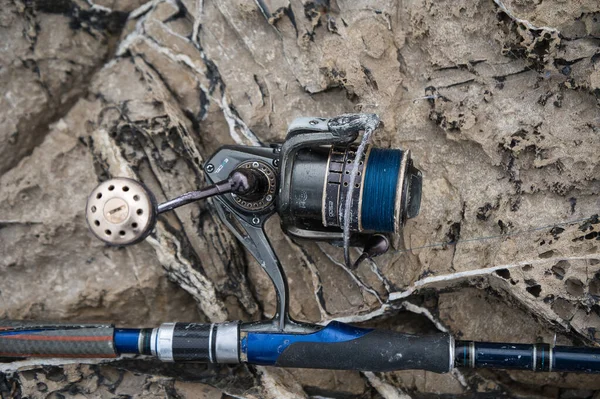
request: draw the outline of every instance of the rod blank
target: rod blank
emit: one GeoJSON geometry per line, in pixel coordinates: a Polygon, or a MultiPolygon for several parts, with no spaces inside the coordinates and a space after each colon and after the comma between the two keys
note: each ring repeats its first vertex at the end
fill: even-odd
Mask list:
{"type": "Polygon", "coordinates": [[[437,372],[447,372],[454,367],[528,370],[540,372],[563,372],[600,373],[600,347],[585,347],[551,346],[547,344],[525,344],[461,341],[456,341],[452,352],[453,340],[446,334],[431,336],[417,336],[389,331],[364,329],[335,322],[310,334],[254,331],[252,322],[240,331],[238,323],[208,324],[167,323],[157,329],[115,329],[112,325],[98,324],[67,324],[0,320],[0,357],[99,358],[114,358],[121,354],[142,354],[158,356],[161,360],[227,363],[243,361],[253,364],[268,364],[285,367],[298,367],[384,371],[408,369],[421,369],[437,372]],[[171,325],[170,335],[161,338],[159,331],[166,325],[171,325]],[[169,359],[161,357],[159,353],[171,353],[169,359]]]}
{"type": "Polygon", "coordinates": [[[520,344],[462,341],[457,341],[455,347],[455,356],[454,363],[455,367],[480,368],[512,369],[529,370],[547,372],[553,371],[591,373],[600,373],[600,348],[586,347],[574,347],[560,346],[552,347],[547,344],[520,344]]]}
{"type": "Polygon", "coordinates": [[[113,342],[114,328],[110,325],[30,323],[24,322],[19,325],[12,322],[0,322],[0,357],[38,357],[61,358],[112,358],[117,357],[113,342]]]}

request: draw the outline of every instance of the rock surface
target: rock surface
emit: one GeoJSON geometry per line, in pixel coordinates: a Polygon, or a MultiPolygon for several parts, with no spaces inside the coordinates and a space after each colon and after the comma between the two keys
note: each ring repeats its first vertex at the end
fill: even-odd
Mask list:
{"type": "MultiPolygon", "coordinates": [[[[261,268],[221,224],[208,203],[187,206],[161,218],[153,236],[137,246],[111,249],[92,237],[85,224],[84,205],[88,193],[100,181],[116,175],[141,179],[162,200],[204,185],[203,160],[225,143],[255,145],[284,139],[287,124],[300,115],[330,116],[351,112],[377,112],[384,123],[373,138],[378,146],[409,148],[425,179],[421,215],[409,222],[394,252],[362,264],[354,273],[342,267],[342,250],[321,244],[295,242],[280,233],[278,220],[269,222],[268,233],[289,277],[292,315],[296,319],[323,323],[333,319],[411,332],[426,332],[445,328],[457,336],[475,340],[531,342],[600,345],[599,179],[600,175],[600,5],[596,0],[527,2],[522,0],[390,1],[101,0],[4,0],[0,17],[0,318],[108,321],[124,326],[156,325],[164,321],[256,320],[274,315],[274,292],[261,268]]],[[[18,362],[1,364],[0,393],[3,397],[60,398],[68,397],[277,398],[415,398],[442,394],[466,397],[511,396],[549,398],[597,397],[598,377],[570,374],[464,370],[446,375],[409,371],[379,374],[344,371],[287,370],[259,367],[220,367],[168,365],[146,360],[123,359],[107,364],[18,362]]]]}

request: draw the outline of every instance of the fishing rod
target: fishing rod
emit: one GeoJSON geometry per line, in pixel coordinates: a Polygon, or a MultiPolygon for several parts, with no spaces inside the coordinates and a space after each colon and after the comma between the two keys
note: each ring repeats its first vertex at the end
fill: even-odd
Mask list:
{"type": "Polygon", "coordinates": [[[538,371],[600,372],[600,348],[527,344],[457,341],[448,333],[420,335],[358,327],[334,321],[325,326],[295,321],[289,315],[288,285],[282,267],[264,231],[265,221],[276,213],[280,216],[282,230],[291,237],[324,242],[344,247],[347,267],[354,268],[364,259],[383,254],[389,250],[392,236],[401,232],[406,220],[419,215],[423,174],[414,166],[408,150],[376,148],[368,140],[380,122],[375,114],[352,114],[330,118],[298,118],[290,124],[285,142],[262,147],[222,146],[204,165],[209,186],[159,204],[152,193],[140,182],[120,177],[101,182],[91,193],[86,204],[86,218],[92,234],[109,245],[123,246],[138,243],[153,231],[159,214],[211,196],[221,220],[257,260],[273,282],[276,294],[276,311],[273,319],[256,322],[194,323],[165,323],[156,328],[117,328],[109,324],[72,324],[0,320],[0,357],[113,358],[126,354],[153,356],[165,362],[243,363],[287,367],[381,371],[416,369],[445,373],[456,367],[515,369],[538,371]],[[363,254],[354,262],[350,259],[349,247],[363,247],[363,254]],[[357,142],[361,131],[364,139],[357,142]]]}

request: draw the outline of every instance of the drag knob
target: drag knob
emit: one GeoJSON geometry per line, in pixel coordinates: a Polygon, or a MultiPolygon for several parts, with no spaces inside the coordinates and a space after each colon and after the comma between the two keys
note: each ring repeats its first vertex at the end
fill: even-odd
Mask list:
{"type": "Polygon", "coordinates": [[[150,191],[139,182],[126,178],[114,178],[100,184],[91,192],[86,205],[86,217],[89,227],[96,237],[105,242],[112,245],[128,245],[136,243],[145,238],[152,230],[156,224],[157,206],[154,197],[150,191]]]}

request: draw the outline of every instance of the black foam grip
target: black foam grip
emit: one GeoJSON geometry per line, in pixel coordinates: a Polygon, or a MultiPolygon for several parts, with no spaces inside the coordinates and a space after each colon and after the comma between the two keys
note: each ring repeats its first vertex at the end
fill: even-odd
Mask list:
{"type": "Polygon", "coordinates": [[[296,342],[287,347],[277,359],[276,365],[283,367],[314,368],[325,369],[341,369],[382,372],[398,370],[415,369],[426,370],[439,373],[444,373],[451,370],[451,349],[452,341],[450,335],[444,334],[421,336],[399,333],[391,331],[374,330],[358,338],[350,341],[330,343],[322,342],[296,342]]]}
{"type": "Polygon", "coordinates": [[[210,362],[214,359],[214,353],[210,354],[211,348],[214,348],[210,341],[215,339],[214,331],[211,337],[211,324],[183,323],[176,323],[174,330],[172,347],[173,361],[185,361],[210,362]]]}

